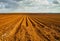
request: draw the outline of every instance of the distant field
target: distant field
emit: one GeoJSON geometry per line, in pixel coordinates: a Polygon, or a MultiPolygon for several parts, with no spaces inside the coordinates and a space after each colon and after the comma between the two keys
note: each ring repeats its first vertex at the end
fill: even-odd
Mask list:
{"type": "Polygon", "coordinates": [[[0,41],[60,41],[60,14],[0,14],[0,41]]]}

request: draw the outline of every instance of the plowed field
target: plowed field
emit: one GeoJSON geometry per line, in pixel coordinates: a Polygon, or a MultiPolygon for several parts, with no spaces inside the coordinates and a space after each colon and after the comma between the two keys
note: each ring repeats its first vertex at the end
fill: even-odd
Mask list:
{"type": "Polygon", "coordinates": [[[0,14],[0,41],[60,41],[60,14],[0,14]]]}

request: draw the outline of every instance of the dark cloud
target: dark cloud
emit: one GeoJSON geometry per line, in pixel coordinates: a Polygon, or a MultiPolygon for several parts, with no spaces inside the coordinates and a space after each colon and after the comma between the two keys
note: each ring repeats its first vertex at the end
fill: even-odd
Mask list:
{"type": "Polygon", "coordinates": [[[54,0],[53,3],[54,4],[58,4],[60,3],[56,0],[54,0]]]}
{"type": "Polygon", "coordinates": [[[0,0],[0,2],[12,2],[17,1],[15,2],[22,1],[24,0],[0,0]]]}
{"type": "Polygon", "coordinates": [[[16,1],[24,1],[22,0],[13,0],[16,1]]]}
{"type": "Polygon", "coordinates": [[[0,2],[7,2],[7,0],[0,0],[0,2]]]}
{"type": "MultiPolygon", "coordinates": [[[[0,3],[3,3],[2,4],[2,5],[0,4],[2,6],[3,4],[4,5],[4,8],[16,8],[20,5],[16,4],[18,3],[13,0],[0,0],[0,3]]],[[[0,7],[0,8],[1,8],[2,7],[0,7]]]]}
{"type": "MultiPolygon", "coordinates": [[[[32,2],[28,1],[30,0],[25,1],[27,0],[0,0],[0,3],[2,2],[4,6],[4,8],[18,8],[21,4],[22,6],[25,5],[29,5],[27,6],[31,5],[32,2]],[[17,3],[20,1],[24,1],[23,2],[22,4],[17,3]]],[[[54,4],[59,4],[59,2],[55,0],[51,2],[54,4]]],[[[33,2],[34,2],[34,1],[33,0],[33,2]]],[[[50,1],[49,0],[49,2],[50,2],[50,1]]],[[[1,5],[2,4],[0,4],[0,5],[1,5]]],[[[36,4],[35,3],[35,5],[36,5],[36,4]]],[[[1,7],[0,6],[0,8],[1,8],[1,7]]]]}
{"type": "Polygon", "coordinates": [[[18,6],[18,4],[14,3],[9,3],[4,7],[7,8],[17,8],[18,6]]]}

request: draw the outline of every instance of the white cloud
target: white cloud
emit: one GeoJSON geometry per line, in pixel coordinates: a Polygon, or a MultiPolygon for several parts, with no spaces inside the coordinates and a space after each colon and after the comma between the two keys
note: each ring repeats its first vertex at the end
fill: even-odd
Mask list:
{"type": "MultiPolygon", "coordinates": [[[[34,12],[35,10],[40,12],[41,10],[41,12],[44,11],[48,12],[48,11],[52,12],[53,11],[58,11],[59,8],[60,10],[59,6],[60,8],[60,4],[57,4],[57,5],[52,2],[54,1],[42,0],[0,0],[0,12],[17,12],[15,11],[20,12],[20,11],[24,12],[25,11],[30,12],[34,12]],[[48,10],[45,10],[46,9],[48,10]]],[[[60,3],[60,0],[58,0],[59,1],[60,3]]]]}

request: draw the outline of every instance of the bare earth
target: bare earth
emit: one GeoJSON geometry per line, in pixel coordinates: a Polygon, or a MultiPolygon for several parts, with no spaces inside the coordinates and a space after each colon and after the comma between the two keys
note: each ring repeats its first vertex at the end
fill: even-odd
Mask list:
{"type": "Polygon", "coordinates": [[[0,41],[60,41],[60,14],[0,14],[0,41]]]}

